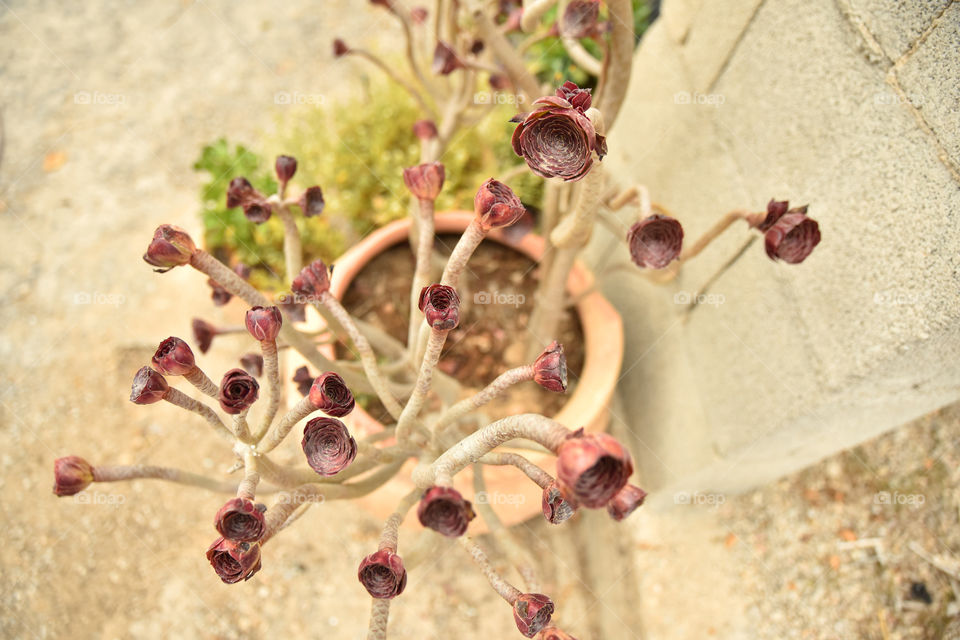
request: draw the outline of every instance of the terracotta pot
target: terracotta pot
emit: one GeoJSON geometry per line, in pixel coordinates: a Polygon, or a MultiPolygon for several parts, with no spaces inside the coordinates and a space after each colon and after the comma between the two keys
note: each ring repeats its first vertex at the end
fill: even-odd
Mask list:
{"type": "MultiPolygon", "coordinates": [[[[609,420],[608,406],[619,376],[623,347],[622,323],[619,314],[599,292],[594,291],[583,296],[576,306],[585,339],[585,358],[580,378],[571,380],[576,386],[566,403],[554,419],[570,428],[584,427],[589,431],[605,430],[609,420]]],[[[513,467],[489,467],[485,474],[489,502],[507,526],[541,514],[541,490],[513,467]]],[[[365,266],[386,250],[408,239],[410,219],[403,219],[389,224],[367,236],[343,255],[335,264],[330,292],[341,300],[349,285],[365,266]]],[[[414,488],[409,476],[416,462],[410,461],[393,481],[359,502],[379,518],[389,517],[401,497],[414,488]]],[[[501,233],[493,232],[487,238],[516,250],[534,260],[539,260],[544,250],[544,238],[529,233],[518,241],[510,241],[501,233]]],[[[436,233],[462,233],[474,217],[473,212],[449,212],[436,215],[436,233]]],[[[359,406],[344,420],[357,437],[381,431],[385,427],[359,406]]],[[[568,280],[568,294],[579,297],[593,285],[592,275],[581,264],[576,264],[568,280]]],[[[520,452],[553,475],[555,471],[554,457],[548,454],[525,450],[520,452]]],[[[468,499],[474,500],[471,474],[468,468],[455,478],[456,488],[468,499]]],[[[479,516],[471,525],[471,531],[481,533],[485,529],[479,516]]],[[[412,514],[405,520],[405,526],[421,527],[412,514]]],[[[290,373],[303,362],[297,358],[291,364],[290,373]]],[[[333,357],[332,347],[328,347],[327,357],[333,357]]]]}

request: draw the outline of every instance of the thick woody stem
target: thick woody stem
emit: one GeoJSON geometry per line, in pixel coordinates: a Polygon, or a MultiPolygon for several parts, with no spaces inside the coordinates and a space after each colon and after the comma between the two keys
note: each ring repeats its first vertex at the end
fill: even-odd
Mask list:
{"type": "Polygon", "coordinates": [[[115,482],[142,479],[155,479],[202,488],[210,491],[232,493],[236,490],[235,483],[222,481],[197,474],[173,468],[148,465],[111,465],[107,466],[98,466],[93,469],[94,482],[115,482]]]}
{"type": "Polygon", "coordinates": [[[399,419],[402,409],[390,390],[389,385],[380,370],[375,356],[366,337],[360,331],[353,319],[339,301],[327,292],[323,292],[320,296],[320,302],[336,319],[347,331],[358,353],[369,383],[386,409],[394,419],[399,419]]]}
{"type": "Polygon", "coordinates": [[[309,502],[324,502],[329,500],[352,499],[359,498],[372,492],[396,475],[402,466],[402,461],[384,467],[360,481],[348,484],[305,484],[298,487],[292,492],[282,494],[275,505],[268,509],[266,517],[266,530],[262,540],[264,544],[275,535],[286,521],[300,505],[309,502]]]}
{"type": "Polygon", "coordinates": [[[565,426],[547,417],[537,414],[519,414],[498,420],[466,437],[446,451],[430,465],[421,466],[414,470],[413,479],[418,486],[425,489],[433,485],[450,486],[454,475],[470,464],[504,443],[517,438],[532,440],[554,453],[570,432],[565,426]]]}
{"type": "Polygon", "coordinates": [[[541,286],[542,294],[538,295],[535,307],[527,328],[530,339],[526,356],[528,360],[534,358],[553,338],[556,333],[557,324],[565,308],[565,298],[567,279],[576,259],[578,248],[554,249],[549,271],[544,276],[541,286]]]}
{"type": "Polygon", "coordinates": [[[258,457],[252,450],[248,450],[244,456],[244,478],[239,485],[237,491],[237,497],[244,498],[251,500],[255,499],[256,489],[260,479],[260,475],[258,471],[258,457]]]}
{"type": "Polygon", "coordinates": [[[404,32],[406,57],[411,70],[422,87],[432,94],[434,88],[430,81],[424,76],[416,57],[414,46],[414,38],[410,22],[410,18],[408,10],[404,7],[394,7],[394,13],[400,22],[404,32]]]}
{"type": "Polygon", "coordinates": [[[473,539],[466,535],[458,537],[459,544],[468,552],[487,579],[492,587],[504,600],[512,606],[523,593],[508,582],[494,569],[485,553],[473,539]]]}
{"type": "Polygon", "coordinates": [[[469,259],[485,236],[478,220],[474,218],[456,244],[445,267],[441,280],[441,284],[452,287],[457,288],[461,275],[469,259]]]}
{"type": "Polygon", "coordinates": [[[529,478],[541,488],[545,489],[555,480],[550,474],[521,455],[513,453],[494,452],[486,454],[478,460],[483,464],[497,466],[513,466],[519,469],[529,478]]]}
{"type": "Polygon", "coordinates": [[[719,236],[737,220],[744,219],[749,215],[749,212],[742,210],[736,210],[727,213],[722,217],[692,245],[686,248],[681,252],[679,260],[683,261],[691,259],[700,253],[714,240],[719,236]]]}
{"type": "Polygon", "coordinates": [[[277,214],[283,224],[284,230],[284,253],[287,281],[291,280],[298,275],[302,268],[302,247],[300,234],[296,222],[292,213],[286,204],[282,203],[276,207],[277,214]]]}
{"type": "MultiPolygon", "coordinates": [[[[474,501],[478,512],[487,524],[492,534],[500,547],[521,576],[530,592],[539,592],[540,588],[538,579],[532,562],[526,549],[523,548],[509,529],[505,527],[488,500],[478,500],[474,501]]],[[[487,493],[482,465],[474,465],[473,472],[474,495],[479,496],[487,493]]]]}
{"type": "Polygon", "coordinates": [[[382,530],[378,550],[388,549],[396,554],[398,547],[398,542],[399,528],[410,509],[419,499],[423,493],[419,489],[415,489],[404,496],[401,500],[396,509],[386,521],[382,530]]]}
{"type": "Polygon", "coordinates": [[[193,385],[200,391],[206,395],[215,398],[219,398],[219,388],[198,366],[193,369],[184,375],[184,378],[193,385]]]}
{"type": "Polygon", "coordinates": [[[541,90],[536,80],[527,68],[523,59],[505,36],[498,29],[479,2],[474,2],[473,14],[480,38],[489,46],[495,58],[502,64],[514,87],[526,94],[527,104],[540,97],[541,90]]]}
{"type": "Polygon", "coordinates": [[[179,407],[198,414],[208,421],[218,432],[223,432],[232,442],[234,435],[222,421],[218,416],[213,409],[193,398],[186,395],[175,388],[170,387],[163,397],[164,400],[179,407]]]}
{"type": "Polygon", "coordinates": [[[612,128],[622,106],[630,81],[635,38],[632,1],[628,0],[607,0],[609,20],[612,26],[610,51],[605,66],[606,76],[603,80],[603,86],[596,104],[605,113],[607,129],[612,128]]]}
{"type": "Polygon", "coordinates": [[[387,640],[387,631],[391,599],[371,598],[372,602],[370,618],[367,637],[367,640],[387,640]]]}
{"type": "Polygon", "coordinates": [[[258,440],[257,449],[262,453],[268,453],[277,447],[287,435],[295,424],[317,410],[315,406],[310,400],[309,396],[303,398],[288,411],[273,427],[262,441],[258,440]]]}
{"type": "Polygon", "coordinates": [[[651,213],[652,205],[648,189],[643,185],[635,185],[624,190],[608,200],[605,204],[611,211],[616,211],[636,200],[640,210],[640,219],[648,217],[651,213]]]}
{"type": "MultiPolygon", "coordinates": [[[[556,249],[537,294],[537,303],[527,328],[533,338],[529,343],[527,354],[528,359],[534,358],[547,341],[545,337],[556,335],[563,311],[567,280],[574,263],[576,255],[588,242],[592,232],[603,191],[605,173],[602,165],[596,164],[582,181],[573,211],[562,220],[550,234],[551,243],[556,249]]],[[[590,109],[586,112],[600,135],[605,131],[603,115],[596,109],[590,109]]]]}
{"type": "MultiPolygon", "coordinates": [[[[191,257],[191,265],[215,281],[230,293],[242,299],[251,306],[273,306],[271,301],[239,276],[231,269],[204,250],[197,250],[191,257]]],[[[279,336],[288,344],[297,351],[315,368],[322,371],[338,371],[354,392],[368,392],[372,389],[363,376],[351,371],[339,370],[334,363],[319,353],[310,338],[293,328],[289,317],[287,314],[279,336]]]]}
{"type": "Polygon", "coordinates": [[[371,457],[355,460],[350,466],[334,476],[326,477],[319,476],[316,472],[311,469],[296,468],[278,464],[258,451],[258,469],[265,480],[277,486],[285,488],[294,488],[307,484],[314,484],[325,485],[340,484],[346,480],[370,470],[378,464],[378,460],[371,457]]]}
{"type": "Polygon", "coordinates": [[[408,330],[408,348],[413,350],[418,333],[420,312],[418,308],[419,295],[422,289],[430,283],[430,269],[434,235],[434,200],[419,200],[418,233],[418,241],[416,251],[416,265],[410,295],[410,314],[408,330]]]}
{"type": "Polygon", "coordinates": [[[233,432],[237,439],[243,442],[248,442],[251,438],[247,422],[247,416],[249,412],[249,406],[248,408],[233,416],[233,432]]]}
{"type": "Polygon", "coordinates": [[[347,53],[360,56],[377,66],[380,70],[410,94],[424,112],[432,118],[436,117],[435,111],[425,100],[418,90],[414,86],[399,75],[388,65],[378,57],[372,53],[362,49],[351,47],[347,53]]]}
{"type": "Polygon", "coordinates": [[[441,354],[444,343],[449,332],[444,330],[431,329],[427,344],[416,383],[412,394],[399,417],[397,427],[397,440],[401,445],[406,443],[409,439],[412,428],[431,388],[433,373],[441,354]]]}
{"type": "Polygon", "coordinates": [[[264,365],[264,371],[268,386],[268,403],[267,408],[261,419],[261,421],[253,440],[259,442],[268,431],[279,409],[281,392],[281,383],[279,371],[279,362],[276,341],[260,341],[264,365]]]}
{"type": "Polygon", "coordinates": [[[525,0],[523,3],[523,11],[521,27],[524,32],[529,33],[535,30],[538,26],[540,21],[547,12],[556,4],[557,0],[525,0]]]}
{"type": "Polygon", "coordinates": [[[499,396],[511,386],[521,382],[533,380],[535,372],[533,365],[525,365],[508,370],[499,376],[482,390],[474,395],[459,402],[445,411],[433,426],[434,442],[440,442],[447,427],[455,423],[467,414],[480,408],[499,396]]]}

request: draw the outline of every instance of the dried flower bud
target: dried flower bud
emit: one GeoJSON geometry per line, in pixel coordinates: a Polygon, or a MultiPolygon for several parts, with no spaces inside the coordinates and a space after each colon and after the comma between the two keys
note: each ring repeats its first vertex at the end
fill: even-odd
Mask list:
{"type": "Polygon", "coordinates": [[[152,363],[155,369],[161,373],[167,375],[180,376],[192,372],[196,367],[194,354],[187,343],[178,337],[169,337],[160,344],[152,358],[152,363]]]}
{"type": "Polygon", "coordinates": [[[342,421],[333,418],[323,417],[312,418],[306,425],[301,445],[309,466],[320,475],[326,477],[335,475],[350,465],[357,455],[357,444],[342,421]]]}
{"type": "Polygon", "coordinates": [[[438,135],[438,131],[436,125],[432,120],[425,119],[414,122],[413,131],[415,136],[422,141],[425,141],[435,139],[438,135]]]}
{"type": "Polygon", "coordinates": [[[311,402],[316,408],[333,417],[342,417],[348,415],[354,409],[355,399],[342,377],[334,372],[326,372],[319,376],[313,381],[309,391],[309,397],[311,402]]]}
{"type": "Polygon", "coordinates": [[[778,259],[790,264],[797,264],[803,262],[820,242],[821,236],[818,223],[801,212],[788,212],[776,221],[765,234],[765,246],[767,255],[774,261],[778,259]]]}
{"type": "Polygon", "coordinates": [[[130,401],[139,404],[151,404],[161,401],[169,389],[169,386],[163,375],[151,368],[145,366],[138,371],[134,378],[131,390],[130,401]]]}
{"type": "Polygon", "coordinates": [[[158,267],[155,271],[162,273],[175,267],[189,264],[192,256],[197,250],[196,246],[186,231],[173,225],[165,224],[159,226],[156,230],[152,241],[143,257],[144,261],[153,266],[158,267]]]}
{"type": "Polygon", "coordinates": [[[233,542],[222,537],[211,544],[206,553],[206,557],[217,574],[224,583],[231,584],[250,579],[261,567],[260,543],[233,542]]]}
{"type": "Polygon", "coordinates": [[[87,488],[94,481],[93,468],[86,460],[77,456],[67,456],[55,460],[54,469],[55,483],[52,491],[58,496],[72,496],[87,488]]]}
{"type": "Polygon", "coordinates": [[[314,379],[306,366],[301,366],[296,370],[292,380],[293,382],[297,383],[299,393],[305,398],[309,395],[314,379]]]}
{"type": "MultiPolygon", "coordinates": [[[[512,136],[513,149],[518,156],[523,157],[532,172],[544,178],[561,178],[565,181],[577,181],[586,176],[592,166],[594,151],[601,159],[606,153],[606,139],[597,133],[592,122],[584,113],[565,98],[556,96],[545,96],[534,101],[535,108],[532,112],[516,116],[512,121],[520,121],[512,136]]],[[[566,83],[558,93],[571,94],[578,104],[589,104],[589,99],[575,84],[571,90],[566,83]]]]}
{"type": "Polygon", "coordinates": [[[417,25],[421,25],[425,23],[429,15],[428,11],[425,7],[419,6],[415,6],[410,11],[410,17],[412,22],[417,25]]]}
{"type": "Polygon", "coordinates": [[[524,214],[526,210],[519,198],[510,187],[492,178],[482,184],[475,195],[474,204],[474,210],[479,219],[481,227],[485,231],[497,228],[507,227],[518,221],[524,214]]]}
{"type": "Polygon", "coordinates": [[[350,49],[346,43],[342,39],[336,38],[333,43],[333,54],[335,58],[339,58],[349,53],[350,49]]]}
{"type": "Polygon", "coordinates": [[[627,517],[644,503],[647,493],[639,487],[628,484],[616,494],[612,500],[607,505],[607,511],[612,518],[617,521],[621,521],[627,517]]]}
{"type": "Polygon", "coordinates": [[[275,161],[275,171],[281,185],[284,186],[293,178],[297,170],[298,164],[295,157],[284,155],[279,155],[275,161]]]}
{"type": "Polygon", "coordinates": [[[418,519],[422,525],[448,537],[458,537],[464,534],[470,522],[475,516],[471,503],[463,498],[458,491],[450,487],[433,486],[425,492],[418,506],[418,519]]]}
{"type": "Polygon", "coordinates": [[[406,586],[407,576],[401,557],[389,549],[383,549],[369,555],[362,560],[358,570],[358,579],[372,597],[379,599],[391,599],[401,594],[406,586]]]}
{"type": "Polygon", "coordinates": [[[215,518],[215,526],[218,532],[226,539],[235,542],[258,542],[265,532],[264,505],[255,505],[251,499],[237,497],[227,501],[218,511],[215,518]]]}
{"type": "Polygon", "coordinates": [[[330,286],[329,271],[326,265],[322,260],[318,259],[313,262],[302,269],[300,273],[292,282],[292,290],[294,294],[312,299],[318,299],[324,293],[328,291],[330,286]]]}
{"type": "Polygon", "coordinates": [[[571,104],[573,108],[585,113],[591,107],[592,101],[592,92],[590,88],[583,89],[571,81],[567,81],[557,89],[556,96],[565,100],[571,104]]]}
{"type": "Polygon", "coordinates": [[[643,220],[635,223],[630,227],[627,238],[631,258],[635,264],[642,268],[663,269],[680,256],[682,247],[683,229],[679,222],[671,217],[655,214],[643,220]]]}
{"type": "Polygon", "coordinates": [[[559,628],[551,626],[543,629],[540,633],[538,640],[577,640],[576,638],[568,634],[559,628]]]}
{"type": "Polygon", "coordinates": [[[276,306],[266,307],[256,306],[246,311],[245,322],[247,330],[251,335],[255,339],[261,342],[270,342],[275,341],[280,332],[282,325],[282,316],[279,308],[276,306]]]}
{"type": "MultiPolygon", "coordinates": [[[[208,278],[207,283],[211,290],[211,298],[216,306],[224,306],[233,298],[232,294],[220,285],[217,281],[212,278],[208,278]]],[[[244,280],[248,280],[251,274],[251,268],[240,261],[234,266],[233,271],[244,280]]]]}
{"type": "Polygon", "coordinates": [[[465,67],[454,50],[449,44],[443,41],[438,41],[435,49],[432,70],[434,74],[448,75],[454,71],[465,67]]]}
{"type": "Polygon", "coordinates": [[[528,638],[532,638],[544,628],[549,623],[554,611],[554,604],[547,595],[534,593],[520,595],[514,605],[513,609],[515,622],[521,634],[528,638]]]}
{"type": "Polygon", "coordinates": [[[325,202],[321,187],[317,186],[312,186],[305,190],[298,202],[298,203],[305,217],[312,217],[319,216],[324,210],[325,206],[325,202]]]}
{"type": "Polygon", "coordinates": [[[570,435],[559,447],[557,453],[557,478],[563,489],[579,503],[589,508],[599,508],[604,506],[626,485],[633,468],[631,456],[617,440],[605,433],[585,434],[582,428],[570,435]]]}
{"type": "Polygon", "coordinates": [[[443,164],[438,162],[422,164],[404,169],[403,174],[404,183],[413,196],[421,200],[435,201],[442,188],[445,177],[445,169],[443,164]]]}
{"type": "Polygon", "coordinates": [[[424,312],[427,323],[436,330],[447,331],[451,330],[459,324],[459,310],[460,300],[455,288],[440,284],[433,284],[423,288],[420,294],[418,306],[420,310],[424,312]]]}
{"type": "Polygon", "coordinates": [[[543,388],[558,393],[565,393],[567,386],[567,366],[563,346],[554,340],[538,357],[534,364],[534,381],[543,388]]]}
{"type": "Polygon", "coordinates": [[[251,197],[258,194],[250,182],[244,177],[237,177],[232,179],[228,186],[226,206],[230,209],[240,206],[251,197]]]}
{"type": "Polygon", "coordinates": [[[264,361],[262,355],[255,353],[247,353],[240,358],[240,362],[243,369],[256,378],[262,376],[264,364],[264,361]]]}
{"type": "Polygon", "coordinates": [[[562,19],[561,32],[566,36],[574,38],[584,38],[594,35],[597,31],[597,25],[599,14],[599,0],[572,0],[567,6],[562,19]]]}
{"type": "Polygon", "coordinates": [[[273,205],[267,201],[264,197],[258,195],[249,199],[242,204],[245,217],[251,222],[257,224],[261,224],[269,220],[273,212],[273,205]]]}
{"type": "Polygon", "coordinates": [[[232,294],[220,285],[217,281],[212,278],[207,278],[207,284],[211,289],[211,298],[215,306],[224,306],[233,298],[232,294]]]}
{"type": "Polygon", "coordinates": [[[206,353],[209,349],[212,343],[213,338],[220,332],[215,326],[199,318],[192,319],[192,328],[196,342],[201,353],[206,353]]]}
{"type": "Polygon", "coordinates": [[[576,505],[566,499],[560,486],[556,481],[552,481],[543,491],[542,504],[542,511],[546,519],[553,524],[560,524],[573,516],[576,509],[576,505]]]}
{"type": "Polygon", "coordinates": [[[222,409],[227,413],[233,415],[239,414],[249,407],[259,398],[259,384],[254,378],[242,369],[237,368],[229,371],[223,377],[220,385],[219,402],[222,409]]]}
{"type": "MultiPolygon", "coordinates": [[[[778,201],[772,199],[768,202],[766,214],[748,214],[747,221],[750,226],[764,233],[768,230],[785,214],[789,211],[789,201],[778,201]]],[[[806,214],[807,207],[805,206],[792,211],[806,214]]]]}

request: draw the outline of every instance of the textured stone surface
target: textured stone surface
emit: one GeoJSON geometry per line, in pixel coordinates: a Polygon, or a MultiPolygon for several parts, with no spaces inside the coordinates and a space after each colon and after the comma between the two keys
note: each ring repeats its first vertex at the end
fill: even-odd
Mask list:
{"type": "Polygon", "coordinates": [[[921,36],[935,18],[950,4],[952,0],[924,0],[907,2],[895,0],[849,0],[849,6],[862,20],[865,26],[873,35],[888,57],[895,60],[907,52],[910,48],[921,36]]]}
{"type": "MultiPolygon", "coordinates": [[[[910,102],[899,99],[890,78],[893,61],[870,54],[870,33],[864,34],[849,14],[832,1],[768,0],[760,6],[746,0],[735,5],[745,28],[709,91],[697,87],[691,72],[698,58],[713,66],[724,48],[691,54],[699,29],[713,29],[712,21],[693,18],[683,43],[661,24],[651,29],[638,53],[626,111],[612,140],[609,167],[622,185],[641,182],[683,222],[690,243],[724,212],[734,208],[762,209],[770,196],[810,205],[810,215],[820,222],[824,241],[803,265],[773,264],[757,242],[711,289],[714,304],[700,305],[684,323],[673,299],[693,294],[751,235],[742,224],[735,227],[683,270],[676,282],[659,290],[639,277],[620,273],[605,280],[605,290],[625,314],[630,330],[624,372],[625,421],[631,425],[643,472],[654,484],[732,490],[758,484],[808,464],[955,399],[960,378],[960,316],[958,266],[960,186],[940,148],[956,149],[960,133],[946,124],[956,89],[958,10],[948,9],[918,48],[901,62],[904,90],[921,93],[933,133],[922,129],[910,102]],[[643,142],[616,146],[617,138],[643,142]]],[[[610,255],[608,233],[596,236],[591,247],[596,260],[627,260],[625,249],[610,255]]],[[[915,29],[904,22],[904,37],[916,39],[915,29]]]]}

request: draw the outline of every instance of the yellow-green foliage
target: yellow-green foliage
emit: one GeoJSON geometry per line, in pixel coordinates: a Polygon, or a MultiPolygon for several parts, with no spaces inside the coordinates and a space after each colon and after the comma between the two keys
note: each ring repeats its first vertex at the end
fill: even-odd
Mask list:
{"type": "MultiPolygon", "coordinates": [[[[384,80],[366,88],[363,96],[319,106],[306,106],[286,111],[276,139],[267,142],[267,149],[261,155],[239,145],[233,147],[223,138],[205,147],[194,168],[208,172],[211,180],[202,188],[205,241],[209,250],[228,263],[243,262],[254,268],[253,281],[256,286],[277,290],[284,290],[283,226],[276,216],[261,226],[248,222],[240,209],[225,209],[226,188],[233,177],[243,176],[264,193],[274,193],[273,159],[279,154],[293,155],[298,161],[298,170],[289,188],[292,194],[316,183],[322,187],[327,207],[321,216],[305,219],[295,210],[303,241],[305,260],[320,258],[330,262],[371,229],[408,215],[410,198],[402,179],[402,170],[419,162],[419,143],[412,131],[412,124],[422,116],[405,91],[384,80]]],[[[508,104],[494,108],[479,124],[459,130],[441,159],[446,168],[446,179],[436,210],[472,209],[472,199],[479,184],[523,162],[513,151],[509,141],[515,125],[508,121],[515,112],[508,104]]],[[[508,182],[526,204],[539,208],[543,181],[526,170],[508,182]]]]}
{"type": "MultiPolygon", "coordinates": [[[[331,105],[303,108],[294,114],[274,150],[299,158],[298,174],[317,176],[325,195],[328,215],[343,216],[352,221],[354,232],[363,235],[373,226],[379,226],[407,215],[410,197],[403,183],[402,170],[419,162],[419,142],[412,132],[412,125],[421,115],[413,102],[402,89],[385,80],[367,88],[363,96],[331,105]]],[[[514,111],[507,105],[495,109],[479,124],[459,131],[441,160],[446,170],[446,179],[436,210],[472,209],[472,200],[478,186],[484,181],[523,161],[512,152],[509,141],[515,125],[508,122],[514,111]]],[[[542,180],[526,172],[510,183],[525,202],[538,207],[542,188],[542,180]]]]}

